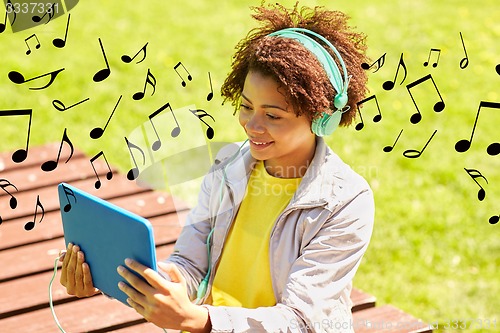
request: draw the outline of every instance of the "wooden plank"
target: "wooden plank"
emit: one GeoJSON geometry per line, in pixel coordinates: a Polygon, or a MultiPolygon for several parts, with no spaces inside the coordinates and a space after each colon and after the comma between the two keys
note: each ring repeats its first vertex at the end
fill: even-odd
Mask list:
{"type": "MultiPolygon", "coordinates": [[[[26,246],[18,247],[7,250],[0,251],[0,261],[2,265],[0,272],[0,282],[8,281],[17,278],[42,272],[50,270],[53,266],[53,262],[60,250],[65,248],[64,238],[60,237],[55,239],[26,246]],[[20,263],[30,263],[28,264],[18,264],[20,263]]],[[[155,240],[158,244],[172,243],[176,240],[181,229],[175,214],[157,217],[151,219],[154,228],[155,240]]]]}
{"type": "Polygon", "coordinates": [[[353,313],[353,326],[356,333],[373,333],[377,332],[390,333],[420,333],[433,332],[429,325],[407,313],[390,305],[383,305],[385,306],[376,307],[363,310],[353,313]]]}
{"type": "MultiPolygon", "coordinates": [[[[57,184],[61,183],[61,178],[45,187],[32,189],[16,185],[20,192],[13,191],[12,193],[15,197],[17,201],[17,209],[11,209],[9,202],[10,198],[5,192],[1,191],[0,202],[0,213],[4,222],[18,217],[29,216],[33,214],[36,198],[38,194],[46,212],[59,209],[59,205],[57,191],[57,184]]],[[[130,182],[124,176],[116,174],[111,181],[106,180],[105,176],[106,172],[104,163],[96,161],[95,164],[97,171],[102,180],[102,184],[99,190],[95,189],[94,185],[96,177],[86,178],[83,180],[78,179],[70,182],[66,182],[101,198],[108,199],[120,195],[127,195],[134,192],[146,191],[147,189],[141,188],[130,182]]],[[[20,171],[28,174],[38,172],[30,168],[20,171]]],[[[14,189],[9,186],[9,191],[14,189]]]]}
{"type": "MultiPolygon", "coordinates": [[[[107,332],[106,328],[142,320],[142,317],[132,309],[115,300],[111,300],[101,295],[95,297],[80,299],[76,301],[55,306],[55,311],[63,328],[68,332],[89,332],[98,331],[107,332]]],[[[46,308],[2,319],[0,319],[0,328],[2,328],[2,332],[30,333],[34,332],[41,333],[52,333],[58,330],[49,308],[46,308]]],[[[173,251],[173,245],[168,245],[157,248],[157,253],[159,257],[166,257],[173,251]]]]}
{"type": "MultiPolygon", "coordinates": [[[[25,231],[24,226],[27,222],[33,220],[33,216],[29,217],[16,219],[5,222],[0,228],[0,250],[21,246],[27,244],[61,237],[63,234],[61,217],[58,205],[56,210],[52,209],[52,211],[46,212],[43,221],[30,231],[25,231]]],[[[176,208],[181,209],[187,206],[179,206],[175,207],[170,196],[164,193],[150,191],[141,193],[139,189],[133,194],[127,196],[110,199],[108,201],[141,216],[148,218],[167,214],[174,213],[176,208]]]]}
{"type": "Polygon", "coordinates": [[[354,312],[373,307],[375,307],[376,301],[376,297],[365,292],[359,289],[353,288],[350,297],[353,303],[353,305],[351,311],[354,312]]]}
{"type": "Polygon", "coordinates": [[[20,170],[12,170],[2,171],[0,177],[9,181],[17,187],[19,191],[23,191],[37,189],[59,183],[60,181],[70,182],[83,179],[96,178],[88,157],[80,157],[71,158],[71,159],[67,164],[61,161],[55,170],[48,172],[42,171],[41,168],[31,168],[20,170]],[[26,172],[21,171],[26,170],[26,172]]]}
{"type": "MultiPolygon", "coordinates": [[[[13,151],[5,152],[0,152],[0,172],[11,170],[19,170],[24,168],[36,166],[39,167],[46,161],[55,159],[59,150],[60,144],[55,142],[39,146],[31,147],[30,146],[26,160],[20,163],[16,163],[12,161],[12,157],[13,151]]],[[[62,161],[66,161],[70,154],[69,149],[62,149],[60,160],[62,161]]],[[[84,153],[75,148],[72,158],[78,158],[84,156],[84,153]]],[[[13,148],[17,150],[19,148],[13,148]]]]}

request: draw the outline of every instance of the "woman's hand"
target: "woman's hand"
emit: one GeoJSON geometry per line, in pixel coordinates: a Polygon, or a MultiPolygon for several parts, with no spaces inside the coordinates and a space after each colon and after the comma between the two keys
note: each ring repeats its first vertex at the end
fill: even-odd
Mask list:
{"type": "Polygon", "coordinates": [[[60,280],[61,284],[66,287],[68,294],[76,296],[80,298],[92,296],[99,292],[99,290],[93,286],[92,278],[89,266],[85,261],[84,254],[77,245],[70,244],[68,246],[66,253],[62,254],[59,260],[63,261],[62,268],[62,274],[60,280]]]}
{"type": "Polygon", "coordinates": [[[128,284],[120,282],[118,287],[129,296],[127,302],[140,314],[148,321],[162,328],[166,328],[186,330],[192,332],[208,332],[212,329],[208,314],[208,310],[204,307],[192,304],[187,295],[187,289],[185,280],[175,265],[171,264],[159,263],[160,268],[169,275],[171,281],[168,281],[155,271],[131,259],[126,259],[125,263],[128,269],[120,265],[117,269],[119,274],[126,280],[128,284]],[[135,271],[147,281],[147,283],[132,273],[131,271],[135,271]]]}

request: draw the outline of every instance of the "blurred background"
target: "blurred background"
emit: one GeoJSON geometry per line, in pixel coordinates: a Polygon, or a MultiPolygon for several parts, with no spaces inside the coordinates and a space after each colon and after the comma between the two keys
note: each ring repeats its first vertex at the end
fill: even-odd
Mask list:
{"type": "MultiPolygon", "coordinates": [[[[345,12],[351,17],[351,24],[368,36],[368,53],[374,64],[370,69],[370,97],[360,111],[365,125],[338,130],[325,140],[339,155],[370,183],[376,198],[376,223],[371,243],[355,279],[355,286],[376,296],[379,304],[389,303],[429,322],[439,322],[442,327],[452,320],[494,322],[499,328],[500,286],[498,271],[500,264],[499,223],[491,224],[500,213],[500,156],[487,154],[487,146],[499,140],[500,108],[500,74],[496,67],[500,62],[500,8],[495,0],[468,1],[464,0],[418,1],[389,0],[376,2],[362,0],[342,1],[304,1],[299,4],[310,6],[320,5],[345,12]],[[470,139],[475,119],[477,123],[470,149],[457,153],[454,144],[463,139],[470,139]],[[381,84],[394,78],[402,56],[406,67],[406,78],[400,65],[393,90],[385,90],[381,84]],[[414,125],[409,120],[419,107],[422,120],[414,125]],[[433,107],[442,97],[445,107],[441,112],[434,112],[433,107]],[[478,200],[479,184],[486,193],[483,201],[478,200]],[[411,159],[409,150],[421,151],[420,157],[411,159]],[[383,148],[392,145],[400,133],[399,139],[390,153],[383,148]],[[376,123],[372,119],[380,112],[382,119],[376,123]]],[[[230,104],[223,105],[219,89],[229,70],[235,44],[256,24],[251,17],[250,6],[260,5],[260,1],[169,1],[151,0],[139,2],[83,0],[72,9],[65,47],[53,46],[54,38],[64,38],[68,20],[68,13],[36,27],[13,33],[9,23],[0,37],[0,151],[14,151],[26,146],[29,116],[2,116],[2,110],[32,109],[29,147],[60,141],[65,130],[74,147],[91,156],[104,151],[108,161],[125,175],[133,166],[130,153],[135,154],[136,163],[142,164],[142,155],[123,140],[126,136],[139,147],[146,145],[135,136],[140,132],[153,143],[149,117],[157,110],[164,109],[157,131],[168,136],[179,125],[180,133],[161,148],[195,147],[203,143],[240,141],[246,139],[230,104]],[[13,83],[8,74],[13,71],[20,72],[26,80],[62,69],[47,89],[32,90],[48,84],[49,76],[20,84],[13,83]],[[208,139],[207,126],[187,110],[202,110],[210,115],[201,117],[213,130],[213,138],[208,139]],[[108,61],[110,76],[96,83],[93,76],[106,67],[108,61]],[[91,139],[90,132],[97,127],[103,128],[110,119],[101,137],[91,139]],[[129,64],[121,60],[122,55],[136,56],[129,64]],[[137,100],[132,97],[142,91],[145,97],[137,100]],[[213,88],[213,98],[207,98],[213,88]]],[[[296,1],[280,1],[290,8],[296,1]]],[[[196,188],[189,188],[187,195],[196,195],[196,188]]],[[[177,163],[191,164],[189,158],[177,163]]]]}

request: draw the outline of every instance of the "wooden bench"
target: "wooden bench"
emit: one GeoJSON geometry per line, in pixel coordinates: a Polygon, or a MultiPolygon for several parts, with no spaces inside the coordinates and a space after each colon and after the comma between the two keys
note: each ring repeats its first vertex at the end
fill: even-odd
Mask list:
{"type": "MultiPolygon", "coordinates": [[[[4,191],[0,191],[0,265],[0,332],[34,332],[41,333],[58,331],[49,307],[48,285],[53,273],[54,261],[60,250],[65,248],[56,185],[63,181],[82,189],[149,219],[153,225],[158,258],[167,258],[181,229],[179,222],[187,215],[188,207],[174,207],[171,197],[167,194],[141,188],[114,170],[114,177],[108,181],[104,175],[109,171],[104,163],[93,162],[102,183],[100,190],[94,188],[96,177],[87,156],[76,151],[68,164],[61,163],[53,172],[43,172],[40,167],[42,163],[53,158],[53,154],[58,148],[58,143],[43,146],[31,148],[27,160],[19,165],[11,161],[12,152],[0,154],[0,185],[5,185],[7,180],[18,188],[18,192],[11,186],[4,187],[17,199],[17,208],[10,208],[11,196],[4,191]],[[34,220],[37,198],[44,207],[44,215],[41,221],[41,208],[37,207],[37,216],[34,220]],[[35,222],[34,228],[27,232],[24,227],[29,220],[35,222]]],[[[58,272],[52,291],[55,311],[63,328],[68,332],[135,332],[164,332],[159,328],[146,321],[133,310],[101,295],[81,299],[68,295],[59,282],[60,272],[58,272]]],[[[431,332],[427,325],[413,317],[391,306],[375,307],[375,297],[355,288],[352,293],[354,320],[353,325],[357,332],[431,332]],[[407,325],[403,328],[396,326],[402,323],[407,325]]],[[[60,160],[65,161],[64,154],[60,160]]]]}

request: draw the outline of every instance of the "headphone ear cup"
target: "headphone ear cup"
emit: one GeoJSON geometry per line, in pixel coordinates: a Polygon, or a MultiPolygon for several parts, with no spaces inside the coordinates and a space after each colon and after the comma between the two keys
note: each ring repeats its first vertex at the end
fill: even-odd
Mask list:
{"type": "Polygon", "coordinates": [[[337,110],[330,115],[326,113],[322,113],[322,117],[313,120],[311,127],[313,133],[318,136],[326,136],[332,134],[336,130],[340,123],[342,115],[342,112],[337,110]]]}

